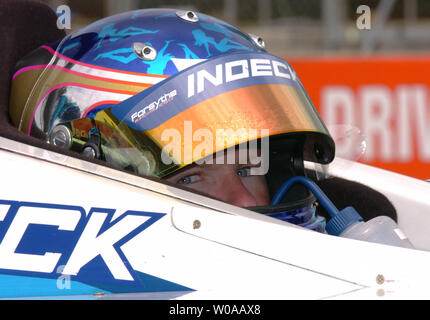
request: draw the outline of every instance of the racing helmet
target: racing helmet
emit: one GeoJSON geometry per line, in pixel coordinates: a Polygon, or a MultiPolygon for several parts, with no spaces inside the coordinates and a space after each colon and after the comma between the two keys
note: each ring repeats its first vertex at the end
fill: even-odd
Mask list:
{"type": "MultiPolygon", "coordinates": [[[[221,20],[201,13],[171,9],[141,9],[107,17],[52,43],[43,45],[19,60],[12,79],[10,102],[10,119],[19,130],[48,142],[107,162],[118,168],[146,176],[166,177],[191,164],[204,161],[216,153],[253,144],[262,149],[262,141],[269,141],[265,175],[271,195],[290,177],[304,174],[304,160],[325,164],[331,162],[334,156],[334,142],[293,69],[285,60],[267,52],[262,38],[243,32],[221,20]]],[[[278,205],[251,209],[295,223],[310,224],[309,211],[315,216],[313,208],[315,199],[304,186],[296,185],[278,205]]]]}

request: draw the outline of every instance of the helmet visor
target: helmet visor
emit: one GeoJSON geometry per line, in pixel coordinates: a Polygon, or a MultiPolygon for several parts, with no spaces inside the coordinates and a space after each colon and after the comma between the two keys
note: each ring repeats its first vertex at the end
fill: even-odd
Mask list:
{"type": "MultiPolygon", "coordinates": [[[[222,56],[199,63],[109,108],[98,112],[93,119],[97,122],[107,125],[127,142],[127,148],[135,149],[135,157],[151,154],[151,175],[162,177],[191,163],[197,162],[225,149],[261,138],[295,134],[299,133],[305,139],[303,156],[305,160],[322,163],[329,163],[334,157],[334,142],[296,75],[290,65],[278,57],[265,53],[241,53],[222,56]]],[[[116,152],[121,153],[119,146],[112,143],[113,137],[102,135],[102,145],[111,154],[116,152]]],[[[124,158],[111,156],[105,159],[124,158]]]]}

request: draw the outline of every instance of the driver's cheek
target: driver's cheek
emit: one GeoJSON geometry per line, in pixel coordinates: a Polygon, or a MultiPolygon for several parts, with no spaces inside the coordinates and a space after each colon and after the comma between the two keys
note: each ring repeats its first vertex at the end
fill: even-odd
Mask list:
{"type": "Polygon", "coordinates": [[[242,179],[238,176],[230,176],[232,177],[223,183],[217,186],[217,190],[215,191],[217,198],[227,203],[241,207],[249,207],[259,205],[255,194],[249,190],[242,181],[242,179]]]}

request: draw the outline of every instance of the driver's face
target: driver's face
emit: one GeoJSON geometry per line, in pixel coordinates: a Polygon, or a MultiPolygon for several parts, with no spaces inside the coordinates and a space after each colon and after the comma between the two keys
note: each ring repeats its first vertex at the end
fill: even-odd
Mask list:
{"type": "MultiPolygon", "coordinates": [[[[212,164],[193,165],[165,179],[171,182],[179,184],[182,186],[204,193],[227,203],[241,207],[246,207],[268,205],[270,201],[268,189],[264,175],[250,175],[252,164],[239,164],[237,160],[235,164],[218,164],[215,157],[212,164]]],[[[237,152],[235,159],[239,159],[237,152]]],[[[223,163],[227,163],[226,158],[223,163]]],[[[226,155],[221,156],[226,157],[226,155]]]]}

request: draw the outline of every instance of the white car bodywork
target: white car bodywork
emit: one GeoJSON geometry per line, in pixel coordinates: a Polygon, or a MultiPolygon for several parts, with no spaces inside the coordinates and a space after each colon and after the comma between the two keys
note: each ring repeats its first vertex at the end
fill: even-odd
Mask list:
{"type": "Polygon", "coordinates": [[[399,226],[417,249],[413,250],[332,236],[311,231],[272,218],[147,179],[0,137],[0,166],[2,181],[0,195],[0,238],[0,298],[47,298],[54,297],[172,299],[390,299],[429,298],[430,277],[426,276],[430,265],[430,183],[353,162],[337,159],[329,168],[329,174],[360,182],[385,194],[397,209],[399,226]],[[73,211],[82,208],[88,219],[92,208],[100,208],[92,216],[92,232],[88,222],[77,236],[83,238],[70,246],[73,253],[44,251],[20,252],[20,242],[29,237],[36,245],[39,238],[32,239],[27,229],[36,224],[42,225],[51,223],[60,233],[75,232],[82,221],[73,211]],[[83,285],[78,276],[97,254],[106,275],[125,289],[121,291],[104,290],[94,285],[83,285]],[[129,210],[164,214],[161,218],[143,229],[137,229],[148,220],[148,216],[126,215],[129,210]],[[133,281],[133,270],[146,275],[140,284],[143,290],[127,291],[127,281],[133,281]],[[101,223],[111,223],[108,228],[101,232],[101,223]],[[159,283],[175,284],[158,290],[159,283]],[[13,213],[11,208],[17,205],[19,213],[13,213]],[[120,220],[125,223],[121,228],[115,222],[120,220]],[[30,204],[19,207],[16,201],[30,204]],[[98,215],[100,224],[97,228],[95,219],[98,215]],[[110,216],[103,212],[114,212],[110,222],[110,216]]]}

